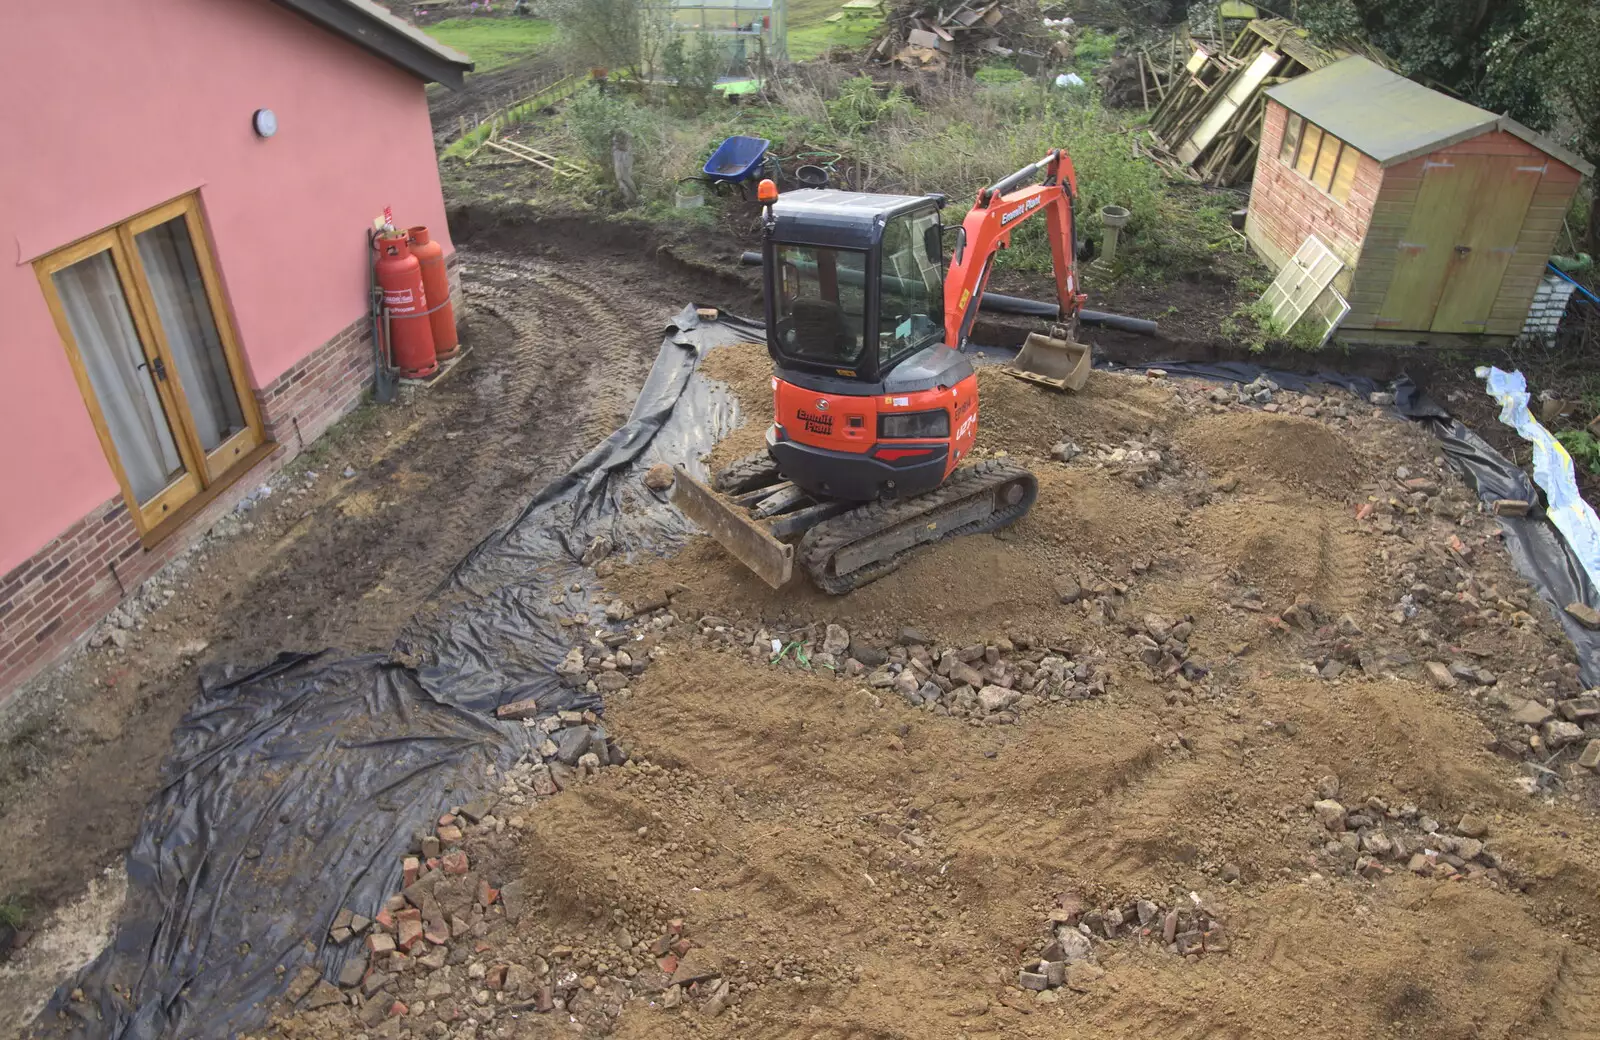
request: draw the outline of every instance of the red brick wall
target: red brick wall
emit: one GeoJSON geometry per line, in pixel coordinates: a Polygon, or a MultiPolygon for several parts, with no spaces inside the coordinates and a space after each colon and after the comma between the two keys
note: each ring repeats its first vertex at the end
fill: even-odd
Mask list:
{"type": "Polygon", "coordinates": [[[1383,171],[1375,160],[1362,155],[1348,199],[1342,204],[1277,159],[1287,119],[1286,108],[1268,98],[1245,232],[1255,250],[1275,268],[1281,268],[1311,233],[1316,235],[1349,265],[1334,284],[1343,291],[1349,288],[1352,267],[1357,261],[1383,178],[1383,171]]]}
{"type": "Polygon", "coordinates": [[[231,484],[179,530],[149,550],[143,548],[137,528],[120,496],[98,507],[0,580],[0,703],[74,645],[124,599],[176,557],[240,501],[360,402],[372,377],[372,358],[368,318],[362,317],[257,393],[269,438],[280,448],[231,484]]]}

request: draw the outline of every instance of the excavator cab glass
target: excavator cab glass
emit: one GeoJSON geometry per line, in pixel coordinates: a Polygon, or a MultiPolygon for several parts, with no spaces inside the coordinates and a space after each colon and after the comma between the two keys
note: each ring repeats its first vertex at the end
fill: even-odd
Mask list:
{"type": "Polygon", "coordinates": [[[866,303],[865,294],[867,255],[863,251],[781,243],[776,249],[781,282],[777,308],[777,334],[784,353],[794,359],[853,369],[860,363],[865,345],[866,303]]]}
{"type": "Polygon", "coordinates": [[[943,335],[943,282],[942,255],[937,251],[939,219],[937,209],[903,214],[888,220],[883,233],[879,284],[879,369],[886,370],[900,359],[940,340],[943,335]]]}

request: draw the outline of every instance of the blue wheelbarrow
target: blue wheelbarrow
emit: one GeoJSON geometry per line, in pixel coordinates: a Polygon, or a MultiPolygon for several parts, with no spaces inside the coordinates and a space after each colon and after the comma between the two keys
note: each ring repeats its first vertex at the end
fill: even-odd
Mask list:
{"type": "Polygon", "coordinates": [[[766,139],[744,136],[731,136],[723,141],[704,164],[702,172],[715,189],[728,184],[738,187],[742,196],[746,194],[745,183],[757,175],[766,160],[770,142],[766,139]]]}

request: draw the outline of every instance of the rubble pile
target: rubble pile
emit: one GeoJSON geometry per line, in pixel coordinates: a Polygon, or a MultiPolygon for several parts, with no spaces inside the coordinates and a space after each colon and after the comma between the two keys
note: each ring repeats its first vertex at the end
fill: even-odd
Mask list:
{"type": "MultiPolygon", "coordinates": [[[[981,53],[1008,58],[1017,52],[1005,43],[1021,44],[1030,41],[1041,24],[1036,7],[1011,0],[963,0],[952,5],[933,4],[922,0],[912,0],[898,4],[885,20],[890,30],[868,50],[869,57],[881,60],[891,59],[908,67],[941,67],[950,56],[981,53]]],[[[1071,55],[1071,47],[1058,40],[1057,56],[1071,55]]],[[[1029,54],[1037,62],[1043,55],[1029,54]]],[[[1053,35],[1059,31],[1053,27],[1049,31],[1053,35]]]]}
{"type": "Polygon", "coordinates": [[[1157,943],[1164,951],[1191,959],[1230,951],[1230,942],[1222,925],[1192,893],[1188,902],[1164,905],[1145,897],[1099,909],[1086,909],[1076,894],[1066,893],[1057,898],[1057,906],[1049,913],[1046,937],[1036,942],[1030,955],[1017,972],[1016,987],[1037,994],[1036,1001],[1049,1004],[1060,998],[1054,991],[1064,988],[1086,993],[1107,973],[1098,963],[1097,947],[1112,942],[1142,940],[1157,943]]]}
{"type": "Polygon", "coordinates": [[[1071,647],[1037,644],[1026,635],[999,639],[992,643],[936,648],[914,630],[903,631],[897,644],[883,650],[856,637],[837,624],[815,625],[779,636],[765,628],[753,629],[711,614],[701,617],[689,646],[735,652],[782,667],[863,682],[876,703],[882,694],[898,696],[910,705],[940,715],[967,719],[976,724],[998,725],[1015,723],[1021,714],[1042,704],[1081,700],[1104,695],[1111,680],[1099,651],[1075,652],[1071,647]]]}
{"type": "Polygon", "coordinates": [[[1179,690],[1189,690],[1192,683],[1209,675],[1208,669],[1191,660],[1188,642],[1194,631],[1194,618],[1188,614],[1176,621],[1154,613],[1146,615],[1136,624],[1128,628],[1135,654],[1148,671],[1149,677],[1157,683],[1170,678],[1179,690]]]}
{"type": "Polygon", "coordinates": [[[1481,816],[1469,813],[1460,816],[1454,825],[1446,825],[1412,803],[1395,804],[1376,795],[1346,804],[1341,799],[1339,778],[1327,775],[1308,794],[1302,810],[1313,818],[1307,834],[1323,867],[1330,867],[1337,873],[1376,879],[1404,869],[1421,876],[1447,880],[1480,878],[1500,880],[1501,857],[1487,846],[1489,822],[1481,816]]]}

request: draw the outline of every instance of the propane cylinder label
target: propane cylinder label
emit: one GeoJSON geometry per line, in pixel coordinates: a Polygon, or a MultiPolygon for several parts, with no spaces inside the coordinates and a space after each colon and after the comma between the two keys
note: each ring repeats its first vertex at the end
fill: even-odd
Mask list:
{"type": "Polygon", "coordinates": [[[408,288],[397,290],[384,290],[384,304],[392,308],[397,308],[403,306],[409,309],[413,302],[413,291],[408,288]]]}

